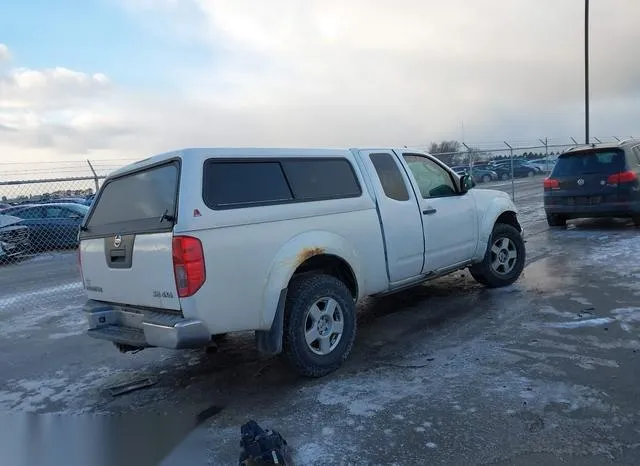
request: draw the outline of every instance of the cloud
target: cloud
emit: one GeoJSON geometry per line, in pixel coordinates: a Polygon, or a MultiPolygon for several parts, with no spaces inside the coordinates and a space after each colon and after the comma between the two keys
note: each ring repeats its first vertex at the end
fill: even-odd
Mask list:
{"type": "MultiPolygon", "coordinates": [[[[380,121],[368,139],[390,141],[431,139],[445,133],[456,133],[463,119],[477,136],[489,129],[494,137],[511,137],[510,131],[527,132],[525,127],[494,126],[527,113],[537,128],[547,134],[565,134],[580,131],[583,100],[583,4],[550,0],[522,0],[518,2],[451,0],[445,3],[439,0],[319,1],[274,0],[260,3],[249,0],[182,0],[154,8],[146,1],[137,6],[159,12],[198,7],[208,26],[200,29],[201,36],[223,60],[218,59],[188,82],[191,98],[208,101],[212,107],[245,111],[248,117],[271,112],[270,127],[276,121],[293,122],[296,135],[305,134],[314,142],[332,134],[327,142],[342,141],[352,135],[367,136],[363,122],[380,121]],[[578,110],[573,114],[566,111],[567,107],[578,110]]],[[[634,23],[640,4],[626,0],[616,0],[592,6],[591,58],[593,103],[626,97],[635,109],[640,91],[640,62],[632,59],[640,33],[634,23]]],[[[594,114],[594,126],[604,122],[602,130],[615,130],[615,124],[628,127],[633,125],[606,112],[600,118],[594,114]]]]}
{"type": "MultiPolygon", "coordinates": [[[[468,141],[580,136],[583,130],[583,4],[553,0],[485,0],[473,2],[466,0],[377,0],[326,1],[272,0],[268,2],[238,0],[110,0],[123,3],[123,14],[131,15],[148,34],[168,35],[177,43],[207,46],[196,67],[184,72],[179,52],[167,50],[167,68],[158,72],[179,76],[168,91],[132,91],[101,73],[60,67],[42,70],[14,67],[5,72],[0,113],[1,135],[17,149],[49,150],[53,157],[66,157],[70,154],[136,154],[135,157],[186,146],[299,146],[418,145],[441,139],[460,138],[462,121],[468,141]]],[[[592,135],[633,135],[640,119],[640,62],[633,59],[640,32],[634,22],[640,12],[640,3],[626,0],[593,3],[591,43],[592,135]]],[[[123,56],[121,60],[135,67],[135,58],[123,56]]]]}
{"type": "Polygon", "coordinates": [[[6,61],[10,61],[11,59],[11,54],[7,45],[2,43],[0,43],[0,62],[6,61]]]}

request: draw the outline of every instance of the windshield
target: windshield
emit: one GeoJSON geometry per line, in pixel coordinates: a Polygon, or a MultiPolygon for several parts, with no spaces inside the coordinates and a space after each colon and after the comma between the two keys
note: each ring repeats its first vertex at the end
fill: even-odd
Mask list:
{"type": "Polygon", "coordinates": [[[614,149],[608,149],[606,150],[598,150],[584,151],[572,153],[565,153],[558,158],[552,173],[552,177],[561,177],[594,174],[612,174],[624,171],[625,159],[623,151],[614,149]]]}
{"type": "Polygon", "coordinates": [[[165,215],[175,216],[178,184],[178,163],[171,163],[113,179],[107,182],[98,197],[95,207],[89,216],[86,227],[90,234],[102,235],[120,232],[153,231],[163,230],[172,226],[171,222],[167,221],[165,215]]]}

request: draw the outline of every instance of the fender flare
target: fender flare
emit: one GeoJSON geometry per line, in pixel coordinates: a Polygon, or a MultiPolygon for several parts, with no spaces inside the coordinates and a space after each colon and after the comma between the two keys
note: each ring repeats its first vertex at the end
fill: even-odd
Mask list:
{"type": "Polygon", "coordinates": [[[517,208],[510,199],[505,197],[506,198],[498,198],[493,201],[480,220],[479,227],[479,231],[477,248],[474,257],[477,261],[483,259],[495,224],[498,218],[504,213],[511,212],[517,215],[517,208]]]}
{"type": "Polygon", "coordinates": [[[293,237],[280,248],[270,266],[262,293],[262,307],[260,311],[260,321],[262,330],[256,330],[256,344],[259,351],[268,354],[279,354],[282,350],[282,341],[284,317],[284,308],[286,300],[288,284],[298,267],[312,257],[319,255],[332,255],[345,261],[352,269],[359,290],[364,289],[361,276],[360,262],[356,251],[345,238],[327,231],[315,230],[303,233],[293,237]]]}

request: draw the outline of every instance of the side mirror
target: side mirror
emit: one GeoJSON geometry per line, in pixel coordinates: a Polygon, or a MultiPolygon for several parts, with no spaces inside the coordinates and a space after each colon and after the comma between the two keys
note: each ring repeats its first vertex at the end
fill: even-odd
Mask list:
{"type": "Polygon", "coordinates": [[[471,176],[467,174],[465,174],[461,176],[460,180],[460,184],[462,193],[466,193],[476,185],[471,176]]]}

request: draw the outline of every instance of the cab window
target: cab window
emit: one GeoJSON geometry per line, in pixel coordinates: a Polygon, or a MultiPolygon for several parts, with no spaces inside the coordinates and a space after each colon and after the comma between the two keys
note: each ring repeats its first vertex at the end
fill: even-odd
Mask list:
{"type": "Polygon", "coordinates": [[[421,193],[422,197],[426,199],[431,198],[447,197],[457,195],[456,187],[450,173],[438,164],[427,157],[411,154],[402,154],[415,179],[421,193]]]}

